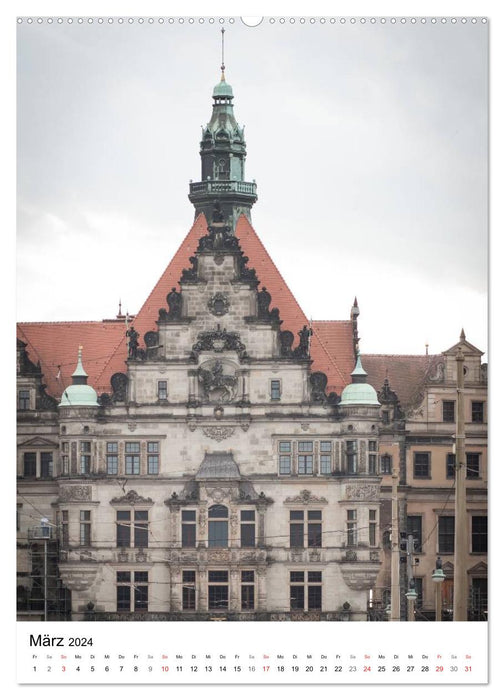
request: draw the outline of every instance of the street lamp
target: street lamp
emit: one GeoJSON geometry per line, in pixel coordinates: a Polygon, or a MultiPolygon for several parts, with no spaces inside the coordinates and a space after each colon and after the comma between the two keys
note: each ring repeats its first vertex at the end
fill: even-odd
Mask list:
{"type": "Polygon", "coordinates": [[[435,569],[432,574],[432,579],[435,584],[435,617],[436,621],[441,621],[442,618],[441,613],[441,588],[440,584],[446,579],[442,566],[442,561],[440,556],[436,560],[435,569]]]}

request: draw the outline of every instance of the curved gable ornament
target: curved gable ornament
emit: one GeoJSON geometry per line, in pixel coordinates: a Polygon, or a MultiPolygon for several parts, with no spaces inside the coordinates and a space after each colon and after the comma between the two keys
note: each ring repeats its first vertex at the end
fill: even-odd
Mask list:
{"type": "Polygon", "coordinates": [[[111,505],[118,504],[125,504],[133,506],[138,504],[149,505],[153,505],[154,501],[150,498],[145,498],[141,496],[134,490],[130,490],[128,493],[123,496],[114,498],[110,502],[111,505]]]}
{"type": "Polygon", "coordinates": [[[327,504],[328,502],[326,498],[322,497],[318,497],[312,494],[311,491],[305,489],[301,491],[299,495],[291,497],[289,497],[284,500],[284,504],[289,504],[293,503],[298,504],[327,504]]]}

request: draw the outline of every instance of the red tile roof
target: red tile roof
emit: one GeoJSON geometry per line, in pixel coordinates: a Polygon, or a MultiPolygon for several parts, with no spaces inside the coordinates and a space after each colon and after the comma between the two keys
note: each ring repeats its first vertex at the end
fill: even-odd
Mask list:
{"type": "Polygon", "coordinates": [[[368,374],[367,380],[378,392],[382,387],[387,376],[391,390],[397,394],[403,409],[413,406],[418,400],[419,394],[428,376],[434,373],[436,364],[443,359],[443,355],[422,355],[362,355],[361,358],[363,367],[368,374]]]}
{"type": "MultiPolygon", "coordinates": [[[[70,377],[76,367],[78,346],[83,345],[83,364],[89,376],[88,382],[100,393],[110,391],[110,378],[114,373],[124,371],[127,352],[124,320],[102,322],[38,323],[19,323],[18,329],[19,338],[28,344],[27,350],[32,361],[40,361],[48,393],[59,398],[64,387],[71,383],[70,377]],[[59,367],[62,372],[57,380],[59,367]]],[[[248,265],[255,268],[261,287],[265,285],[272,297],[271,307],[279,308],[283,330],[290,330],[295,336],[294,346],[297,346],[297,332],[309,322],[248,220],[242,214],[235,229],[243,252],[249,259],[248,265]]],[[[354,367],[352,326],[351,321],[314,321],[311,343],[312,369],[324,372],[328,377],[328,391],[340,392],[350,380],[350,373],[354,367]]],[[[188,258],[194,254],[199,240],[207,231],[207,222],[202,213],[196,220],[176,253],[134,319],[134,326],[141,338],[148,330],[156,330],[159,309],[167,306],[166,297],[171,288],[177,286],[183,268],[190,266],[188,258]]]]}

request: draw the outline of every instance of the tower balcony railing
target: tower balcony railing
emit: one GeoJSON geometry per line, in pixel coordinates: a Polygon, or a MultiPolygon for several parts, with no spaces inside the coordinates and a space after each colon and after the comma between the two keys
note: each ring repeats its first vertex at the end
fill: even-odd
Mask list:
{"type": "Polygon", "coordinates": [[[249,182],[226,180],[218,180],[220,181],[211,180],[207,181],[190,183],[190,194],[212,193],[225,193],[230,192],[244,194],[256,195],[256,182],[249,182]]]}

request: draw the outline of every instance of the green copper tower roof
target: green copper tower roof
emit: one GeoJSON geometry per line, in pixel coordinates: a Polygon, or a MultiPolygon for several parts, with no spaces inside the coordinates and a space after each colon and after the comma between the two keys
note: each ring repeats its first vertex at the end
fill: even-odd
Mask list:
{"type": "Polygon", "coordinates": [[[233,98],[233,93],[232,88],[230,84],[226,82],[225,77],[224,71],[223,70],[220,82],[215,86],[213,93],[213,98],[224,97],[233,98]]]}
{"type": "Polygon", "coordinates": [[[371,405],[380,406],[377,396],[377,392],[370,384],[366,383],[367,375],[361,363],[360,353],[358,353],[355,367],[351,375],[352,379],[352,383],[346,386],[342,393],[341,398],[340,406],[367,405],[371,405]]]}
{"type": "Polygon", "coordinates": [[[251,221],[251,208],[257,200],[256,185],[255,181],[249,182],[245,180],[246,143],[244,137],[244,128],[239,125],[234,115],[233,98],[233,88],[225,79],[224,50],[222,54],[221,81],[214,87],[213,94],[212,115],[203,130],[200,143],[201,173],[200,181],[196,182],[190,181],[189,199],[195,208],[195,219],[203,212],[208,222],[212,222],[212,213],[216,204],[218,203],[226,221],[234,229],[239,216],[243,213],[251,221]]]}
{"type": "Polygon", "coordinates": [[[87,380],[88,376],[83,367],[82,362],[82,346],[80,346],[78,352],[78,359],[76,368],[72,376],[72,384],[64,390],[59,407],[80,407],[84,406],[93,407],[98,407],[97,394],[95,390],[87,384],[87,380]]]}

